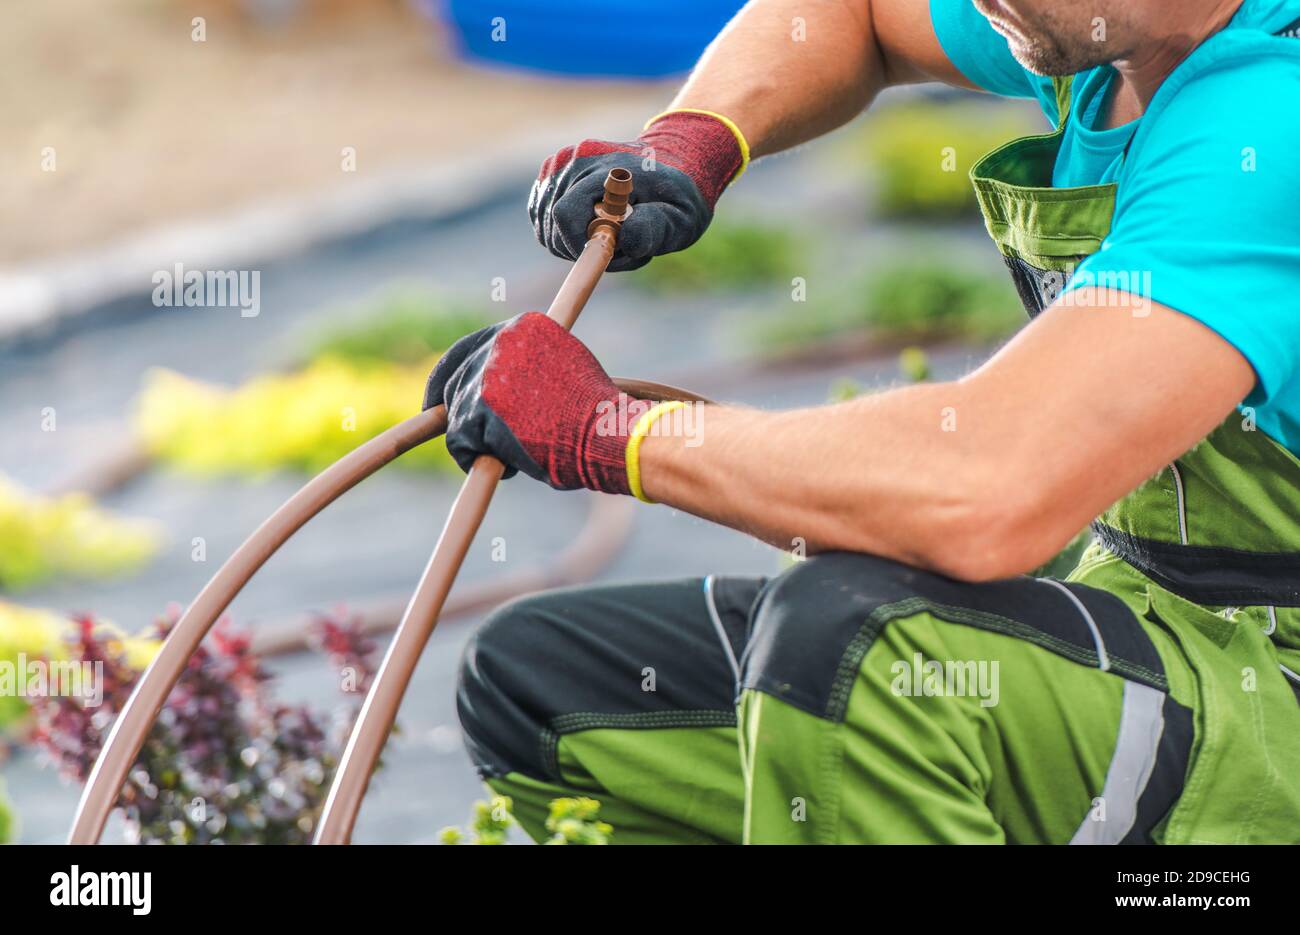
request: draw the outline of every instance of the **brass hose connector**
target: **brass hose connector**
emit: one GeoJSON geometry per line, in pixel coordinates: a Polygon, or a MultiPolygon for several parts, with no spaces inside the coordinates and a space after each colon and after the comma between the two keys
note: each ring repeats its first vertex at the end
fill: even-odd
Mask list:
{"type": "Polygon", "coordinates": [[[631,172],[626,169],[616,168],[610,170],[605,180],[602,200],[595,205],[594,210],[595,216],[587,228],[587,237],[591,238],[599,231],[603,229],[616,236],[620,225],[632,214],[633,208],[628,199],[633,188],[631,172]]]}

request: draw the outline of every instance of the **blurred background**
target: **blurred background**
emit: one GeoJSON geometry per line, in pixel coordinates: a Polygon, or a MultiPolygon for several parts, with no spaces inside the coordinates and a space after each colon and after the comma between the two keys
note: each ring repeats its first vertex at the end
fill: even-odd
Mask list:
{"type": "MultiPolygon", "coordinates": [[[[529,186],[543,157],[582,138],[629,139],[667,103],[689,65],[741,4],[736,0],[606,3],[564,0],[51,0],[10,6],[0,41],[0,173],[6,222],[0,228],[0,667],[59,657],[103,662],[109,703],[94,711],[69,698],[0,696],[0,840],[49,843],[63,838],[100,737],[168,624],[245,537],[319,468],[418,409],[424,378],[439,353],[464,332],[548,302],[568,267],[535,244],[524,209],[529,186]],[[178,285],[184,271],[231,273],[256,302],[188,305],[178,285]],[[603,44],[622,50],[613,75],[587,51],[603,44]]],[[[889,92],[868,116],[814,144],[756,164],[722,200],[714,226],[694,248],[604,280],[577,331],[611,372],[686,386],[712,397],[777,408],[803,405],[969,370],[1021,322],[1018,302],[976,213],[966,171],[989,148],[1043,125],[1035,109],[929,87],[889,92]]],[[[240,595],[175,694],[141,757],[106,837],[118,841],[305,841],[339,747],[388,634],[425,562],[460,480],[439,442],[412,452],[334,504],[281,551],[240,595]]],[[[459,648],[487,610],[513,595],[561,583],[779,571],[784,557],[767,546],[670,510],[584,493],[558,494],[522,479],[503,484],[423,659],[357,827],[356,841],[431,842],[483,795],[461,745],[452,689],[459,648]]]]}

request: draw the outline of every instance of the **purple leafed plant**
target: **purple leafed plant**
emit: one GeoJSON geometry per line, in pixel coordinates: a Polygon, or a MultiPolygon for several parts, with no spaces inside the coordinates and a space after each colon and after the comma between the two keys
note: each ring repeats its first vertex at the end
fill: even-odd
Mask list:
{"type": "MultiPolygon", "coordinates": [[[[250,636],[221,622],[190,661],[164,707],[125,783],[118,801],[126,820],[128,839],[136,843],[234,843],[290,844],[309,842],[344,740],[356,703],[332,714],[276,701],[268,689],[272,677],[250,647],[250,636]]],[[[84,784],[112,722],[125,703],[137,676],[109,635],[90,617],[81,617],[68,647],[69,659],[102,664],[102,705],[90,708],[81,697],[60,696],[32,699],[32,740],[69,781],[84,784]]],[[[322,615],[313,625],[313,643],[342,674],[349,696],[359,702],[373,677],[375,648],[357,622],[322,615]]],[[[176,610],[155,621],[154,632],[161,639],[178,619],[176,610]]]]}

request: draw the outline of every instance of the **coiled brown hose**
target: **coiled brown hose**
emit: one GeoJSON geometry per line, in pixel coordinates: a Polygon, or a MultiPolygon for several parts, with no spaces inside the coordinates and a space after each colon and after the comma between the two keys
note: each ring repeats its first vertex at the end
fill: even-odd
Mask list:
{"type": "MultiPolygon", "coordinates": [[[[412,417],[358,447],[312,479],[273,514],[226,561],[183,614],[136,685],[111,730],[83,789],[68,842],[72,844],[97,843],[130,769],[164,703],[201,641],[246,583],[292,535],[339,496],[405,452],[446,432],[446,410],[440,405],[412,417]]],[[[348,843],[372,771],[390,732],[407,685],[504,469],[498,460],[484,455],[472,466],[354,724],[320,818],[315,843],[348,843]]],[[[547,314],[570,329],[611,259],[631,182],[630,172],[613,170],[606,182],[607,196],[589,230],[589,241],[566,278],[547,314]]],[[[705,401],[701,396],[677,388],[644,381],[617,379],[621,390],[639,398],[705,401]]]]}

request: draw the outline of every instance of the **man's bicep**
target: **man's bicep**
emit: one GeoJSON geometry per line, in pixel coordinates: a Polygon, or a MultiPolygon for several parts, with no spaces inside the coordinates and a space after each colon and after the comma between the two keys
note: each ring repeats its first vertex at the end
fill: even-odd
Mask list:
{"type": "Polygon", "coordinates": [[[960,87],[979,89],[949,58],[938,38],[931,17],[929,0],[869,0],[872,27],[884,62],[886,79],[889,85],[909,84],[933,80],[960,87]]]}
{"type": "Polygon", "coordinates": [[[1200,441],[1232,412],[1254,385],[1255,374],[1248,360],[1221,336],[1194,319],[1166,307],[1118,291],[1089,288],[1075,291],[1037,318],[991,360],[966,379],[989,422],[989,437],[1014,452],[1006,463],[1017,465],[1022,473],[1017,479],[1042,507],[1064,511],[1076,530],[1200,441]]]}

